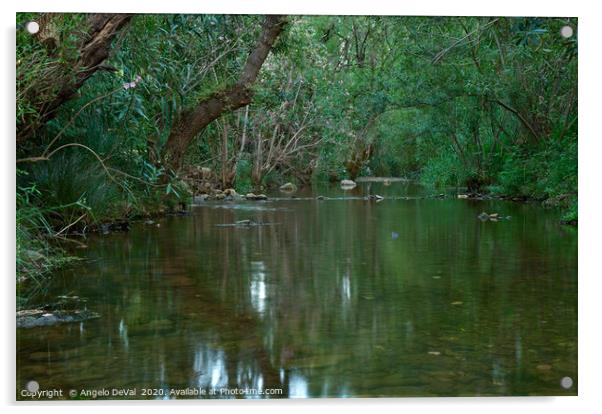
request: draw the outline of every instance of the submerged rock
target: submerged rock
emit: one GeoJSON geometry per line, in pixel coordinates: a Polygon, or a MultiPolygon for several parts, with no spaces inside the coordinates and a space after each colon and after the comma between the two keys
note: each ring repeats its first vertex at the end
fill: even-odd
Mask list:
{"type": "Polygon", "coordinates": [[[480,220],[485,221],[487,221],[489,219],[489,215],[487,213],[483,212],[482,212],[477,216],[480,220]]]}
{"type": "Polygon", "coordinates": [[[250,219],[246,219],[244,220],[240,220],[233,223],[216,224],[213,226],[220,227],[230,227],[237,228],[241,227],[245,228],[249,227],[277,225],[281,223],[271,222],[258,222],[254,220],[250,219]]]}
{"type": "Polygon", "coordinates": [[[482,221],[493,221],[495,222],[501,220],[510,220],[512,216],[503,216],[498,213],[491,213],[489,214],[485,212],[481,212],[477,217],[482,221]]]}
{"type": "Polygon", "coordinates": [[[384,200],[383,199],[385,198],[379,195],[368,195],[368,196],[363,199],[378,201],[377,202],[384,200]]]}
{"type": "Polygon", "coordinates": [[[240,220],[235,222],[236,225],[251,225],[256,223],[252,220],[248,219],[244,220],[240,220]]]}
{"type": "Polygon", "coordinates": [[[29,328],[46,326],[50,326],[63,323],[81,322],[87,320],[99,318],[100,314],[87,310],[55,311],[47,311],[39,309],[34,309],[30,310],[23,310],[16,313],[16,324],[17,328],[29,328]]]}

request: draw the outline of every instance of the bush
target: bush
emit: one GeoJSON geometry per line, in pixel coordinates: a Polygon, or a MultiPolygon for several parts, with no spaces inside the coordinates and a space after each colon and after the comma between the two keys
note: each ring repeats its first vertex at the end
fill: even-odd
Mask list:
{"type": "Polygon", "coordinates": [[[499,175],[499,182],[505,192],[511,194],[515,194],[543,200],[561,197],[566,199],[577,195],[577,142],[576,135],[570,135],[560,142],[551,138],[533,147],[525,146],[517,147],[509,154],[499,175]]]}

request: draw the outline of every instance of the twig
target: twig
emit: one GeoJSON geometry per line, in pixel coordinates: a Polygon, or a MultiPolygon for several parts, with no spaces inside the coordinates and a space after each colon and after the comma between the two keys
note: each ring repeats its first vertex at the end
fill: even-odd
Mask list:
{"type": "Polygon", "coordinates": [[[451,50],[460,44],[466,39],[478,32],[483,30],[489,26],[497,22],[500,18],[497,18],[478,28],[467,34],[463,37],[454,42],[453,44],[446,48],[436,54],[431,63],[435,65],[440,62],[443,57],[451,50]]]}
{"type": "Polygon", "coordinates": [[[53,236],[56,237],[60,235],[62,233],[67,230],[78,222],[82,219],[88,214],[86,213],[84,213],[77,219],[73,222],[69,224],[62,229],[53,236]]]}

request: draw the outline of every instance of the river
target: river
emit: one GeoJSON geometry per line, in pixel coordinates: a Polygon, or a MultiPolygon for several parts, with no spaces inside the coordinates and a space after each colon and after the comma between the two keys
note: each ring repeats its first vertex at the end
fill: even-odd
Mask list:
{"type": "Polygon", "coordinates": [[[301,190],[293,200],[277,191],[269,201],[209,202],[191,208],[191,215],[166,217],[151,224],[135,223],[129,232],[92,236],[77,254],[86,260],[55,275],[45,301],[64,294],[85,299],[85,307],[102,315],[97,320],[17,331],[17,394],[32,379],[43,389],[129,389],[137,393],[129,398],[174,398],[174,390],[203,390],[207,394],[186,395],[193,398],[224,398],[527,395],[577,395],[577,228],[559,225],[559,213],[528,204],[500,201],[424,198],[432,192],[410,182],[395,182],[388,186],[365,182],[349,192],[332,185],[301,190]],[[495,222],[476,218],[483,211],[511,217],[495,222]],[[258,226],[215,226],[248,219],[267,224],[258,226]],[[382,203],[361,199],[368,194],[384,195],[382,203]],[[563,377],[573,378],[572,387],[561,387],[563,377]],[[322,200],[310,199],[319,194],[330,198],[322,200]],[[267,390],[265,395],[251,390],[267,390]]]}

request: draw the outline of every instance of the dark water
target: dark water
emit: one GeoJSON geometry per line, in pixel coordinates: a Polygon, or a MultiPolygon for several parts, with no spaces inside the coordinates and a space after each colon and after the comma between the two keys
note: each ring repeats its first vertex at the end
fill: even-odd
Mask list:
{"type": "MultiPolygon", "coordinates": [[[[41,389],[136,389],[136,398],[169,398],[171,389],[201,388],[208,393],[197,398],[233,397],[225,394],[209,395],[209,390],[278,388],[287,397],[539,395],[575,395],[577,391],[577,229],[558,225],[558,214],[534,206],[500,201],[468,201],[451,197],[444,199],[385,200],[379,203],[361,200],[281,200],[264,202],[210,203],[193,209],[192,216],[164,218],[157,225],[135,224],[129,233],[95,237],[81,254],[89,260],[57,276],[48,300],[59,295],[75,295],[87,299],[87,308],[102,314],[101,319],[46,328],[20,329],[17,334],[17,394],[30,379],[39,382],[41,389]],[[276,224],[246,228],[214,226],[247,218],[276,224]],[[483,210],[513,216],[509,221],[482,222],[475,217],[483,210]],[[569,390],[559,384],[566,375],[575,381],[569,390]]],[[[408,183],[394,183],[386,188],[381,184],[363,184],[347,195],[361,196],[370,193],[411,196],[427,191],[408,183]]],[[[343,191],[335,187],[316,190],[314,194],[343,195],[343,191]]]]}

